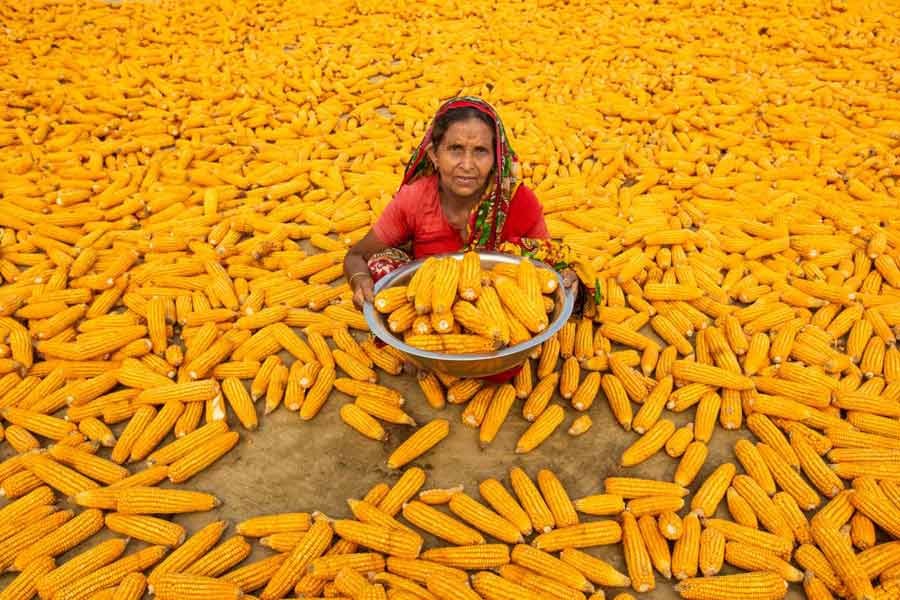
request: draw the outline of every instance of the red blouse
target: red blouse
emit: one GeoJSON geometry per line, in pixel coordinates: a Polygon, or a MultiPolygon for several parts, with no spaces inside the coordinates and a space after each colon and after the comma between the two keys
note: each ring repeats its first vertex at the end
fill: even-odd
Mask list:
{"type": "MultiPolygon", "coordinates": [[[[396,247],[411,241],[413,254],[416,259],[432,255],[459,251],[465,244],[458,231],[452,228],[445,216],[439,198],[437,175],[431,175],[401,187],[374,225],[373,229],[378,238],[387,246],[396,247]]],[[[521,238],[548,238],[549,234],[540,204],[532,190],[521,184],[514,193],[501,237],[502,241],[516,242],[521,238]]],[[[469,232],[474,227],[475,211],[472,212],[469,223],[469,232]]]]}

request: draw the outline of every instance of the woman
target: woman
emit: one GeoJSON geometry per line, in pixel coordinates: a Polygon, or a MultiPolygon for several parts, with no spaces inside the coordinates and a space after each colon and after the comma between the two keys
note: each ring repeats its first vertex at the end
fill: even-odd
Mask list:
{"type": "Polygon", "coordinates": [[[367,235],[348,251],[344,264],[345,276],[353,292],[353,301],[359,307],[373,300],[373,282],[411,259],[400,247],[409,246],[414,258],[473,249],[494,250],[532,256],[561,269],[565,285],[573,286],[578,277],[568,266],[563,248],[551,242],[541,207],[534,193],[518,181],[518,162],[496,111],[485,101],[472,97],[459,97],[449,101],[441,107],[407,166],[401,187],[367,235]]]}

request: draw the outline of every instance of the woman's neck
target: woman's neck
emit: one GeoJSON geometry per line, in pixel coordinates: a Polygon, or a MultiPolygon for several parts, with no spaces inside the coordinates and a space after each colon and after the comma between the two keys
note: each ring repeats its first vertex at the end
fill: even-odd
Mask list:
{"type": "Polygon", "coordinates": [[[457,195],[446,189],[439,182],[438,189],[442,206],[453,211],[463,211],[467,212],[476,207],[483,195],[483,189],[477,193],[467,197],[457,195]]]}

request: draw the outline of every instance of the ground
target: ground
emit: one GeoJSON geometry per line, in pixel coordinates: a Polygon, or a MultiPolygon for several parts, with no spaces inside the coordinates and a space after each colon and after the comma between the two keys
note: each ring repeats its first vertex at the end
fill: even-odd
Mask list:
{"type": "MultiPolygon", "coordinates": [[[[348,517],[347,498],[361,498],[377,482],[393,483],[401,473],[385,466],[388,455],[412,430],[406,426],[389,426],[390,438],[384,445],[364,438],[339,421],[338,408],[352,398],[335,391],[320,414],[309,423],[283,408],[260,419],[260,429],[249,433],[233,422],[232,427],[243,435],[238,446],[214,465],[178,488],[210,492],[221,498],[223,505],[213,512],[179,516],[174,519],[193,532],[214,519],[227,519],[233,524],[252,516],[280,512],[321,510],[331,517],[348,517]]],[[[575,439],[564,432],[577,413],[569,409],[562,427],[532,453],[514,455],[515,442],[529,424],[520,416],[521,403],[517,404],[492,445],[481,450],[476,430],[461,424],[461,406],[448,406],[438,413],[426,403],[413,376],[389,377],[380,372],[381,382],[400,391],[407,400],[403,408],[421,424],[437,416],[451,421],[451,434],[440,445],[413,463],[429,472],[425,488],[463,485],[468,493],[478,498],[477,483],[493,476],[508,485],[508,470],[517,465],[534,477],[540,468],[549,468],[557,474],[573,499],[601,492],[603,479],[610,476],[637,476],[670,481],[678,461],[661,453],[635,468],[618,467],[619,455],[637,436],[623,431],[615,421],[601,392],[589,412],[595,424],[588,432],[575,439]]],[[[735,460],[731,447],[739,437],[753,437],[747,429],[729,433],[717,426],[709,445],[710,454],[692,489],[721,463],[735,460]]],[[[620,545],[590,551],[626,572],[620,545]]],[[[672,584],[657,576],[657,590],[639,597],[663,600],[678,598],[672,584]]],[[[665,413],[680,426],[689,420],[694,411],[679,414],[665,413]]],[[[251,561],[272,553],[255,543],[251,561]]],[[[111,535],[106,529],[93,539],[92,544],[111,535]]],[[[803,598],[798,587],[787,598],[803,598]]],[[[434,539],[426,535],[426,545],[438,545],[434,539]]],[[[10,580],[9,576],[0,578],[0,588],[10,580]]],[[[232,526],[222,539],[235,534],[232,526]]],[[[611,599],[616,591],[610,588],[607,595],[611,599]]]]}

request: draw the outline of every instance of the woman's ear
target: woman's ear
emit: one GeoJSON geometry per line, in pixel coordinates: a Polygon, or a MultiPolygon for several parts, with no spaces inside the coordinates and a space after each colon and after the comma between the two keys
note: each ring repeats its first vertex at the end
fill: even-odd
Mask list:
{"type": "Polygon", "coordinates": [[[436,150],[433,142],[427,146],[426,150],[426,154],[433,164],[436,165],[437,161],[436,156],[436,150]]]}

